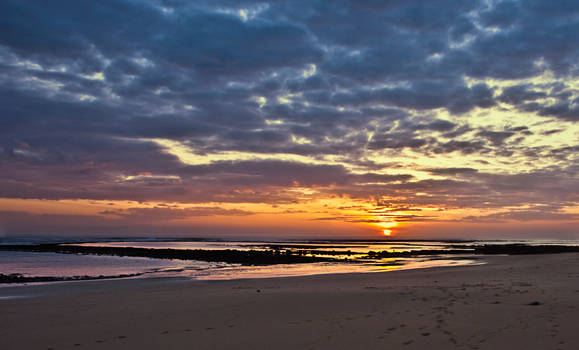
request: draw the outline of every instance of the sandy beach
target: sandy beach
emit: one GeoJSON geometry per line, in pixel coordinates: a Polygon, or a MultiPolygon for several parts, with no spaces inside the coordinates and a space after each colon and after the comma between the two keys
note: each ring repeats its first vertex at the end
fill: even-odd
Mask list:
{"type": "Polygon", "coordinates": [[[140,279],[76,282],[0,288],[0,349],[305,349],[579,349],[579,254],[553,255],[501,256],[485,257],[486,265],[361,274],[350,274],[264,279],[219,281],[195,281],[180,279],[140,279]]]}

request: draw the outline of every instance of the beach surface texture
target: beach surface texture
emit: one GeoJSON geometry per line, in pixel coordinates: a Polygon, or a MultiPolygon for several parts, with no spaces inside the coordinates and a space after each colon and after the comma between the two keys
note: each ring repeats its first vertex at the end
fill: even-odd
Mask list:
{"type": "Polygon", "coordinates": [[[579,349],[579,253],[550,255],[500,256],[484,257],[485,265],[438,268],[374,273],[218,281],[195,281],[183,279],[136,279],[72,282],[0,288],[0,349],[316,349],[579,349]]]}

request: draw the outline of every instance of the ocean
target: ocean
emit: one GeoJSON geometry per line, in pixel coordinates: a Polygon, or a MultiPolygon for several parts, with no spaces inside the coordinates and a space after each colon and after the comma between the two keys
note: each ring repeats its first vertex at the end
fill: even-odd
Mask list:
{"type": "MultiPolygon", "coordinates": [[[[335,241],[331,240],[299,241],[229,241],[207,240],[128,239],[68,240],[10,239],[4,238],[0,240],[0,245],[15,244],[64,243],[92,247],[122,247],[181,250],[190,249],[215,250],[253,251],[275,250],[303,254],[310,256],[334,258],[339,261],[264,265],[256,265],[252,266],[221,262],[212,262],[189,260],[97,255],[64,254],[48,252],[0,251],[0,274],[7,275],[17,274],[26,277],[49,277],[86,279],[95,278],[112,278],[123,276],[130,278],[144,278],[177,277],[199,280],[213,280],[294,276],[343,273],[366,273],[407,269],[480,264],[485,262],[480,256],[469,254],[455,254],[449,251],[458,247],[469,247],[475,242],[415,241],[335,241]],[[427,250],[440,250],[439,254],[423,256],[391,257],[368,256],[369,252],[418,252],[427,250]]],[[[476,244],[579,245],[578,241],[477,241],[476,244]]]]}

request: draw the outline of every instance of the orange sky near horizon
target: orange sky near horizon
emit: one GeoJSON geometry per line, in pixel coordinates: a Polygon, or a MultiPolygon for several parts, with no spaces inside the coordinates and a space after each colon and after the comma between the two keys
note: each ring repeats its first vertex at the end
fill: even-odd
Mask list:
{"type": "Polygon", "coordinates": [[[87,236],[117,236],[120,229],[124,235],[140,237],[155,236],[229,238],[241,237],[258,239],[271,237],[297,239],[303,238],[342,239],[479,239],[497,238],[504,239],[543,238],[545,230],[551,232],[555,238],[576,239],[575,235],[566,233],[572,231],[576,224],[573,220],[554,223],[548,220],[533,220],[522,223],[516,220],[503,220],[499,222],[481,222],[461,220],[461,215],[453,214],[451,210],[434,219],[413,221],[409,216],[417,212],[400,210],[384,216],[369,206],[365,209],[358,203],[355,209],[344,209],[345,200],[336,200],[333,208],[327,205],[332,202],[284,205],[240,204],[207,203],[203,205],[191,205],[180,203],[143,203],[127,201],[63,200],[58,201],[42,200],[0,199],[0,207],[9,209],[15,213],[26,213],[25,217],[13,216],[13,221],[6,215],[2,221],[6,228],[13,230],[25,220],[30,235],[52,235],[75,236],[89,225],[93,227],[87,236]],[[502,232],[498,236],[489,235],[489,232],[502,232]]]}

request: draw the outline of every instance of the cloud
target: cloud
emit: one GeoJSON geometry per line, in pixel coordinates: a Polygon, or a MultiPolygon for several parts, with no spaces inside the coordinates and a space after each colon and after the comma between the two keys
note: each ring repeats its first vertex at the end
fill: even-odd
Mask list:
{"type": "Polygon", "coordinates": [[[466,221],[481,222],[497,222],[520,221],[526,222],[531,221],[575,221],[579,220],[579,215],[573,213],[549,212],[539,209],[537,210],[516,210],[481,216],[467,216],[462,219],[466,221]]]}
{"type": "Polygon", "coordinates": [[[468,174],[475,173],[479,170],[472,168],[430,168],[432,169],[427,169],[431,174],[440,175],[453,175],[468,174]]]}
{"type": "Polygon", "coordinates": [[[237,209],[226,209],[218,207],[199,207],[177,208],[170,208],[158,206],[153,208],[134,208],[111,210],[102,211],[98,214],[117,217],[125,219],[136,219],[150,221],[162,221],[180,219],[203,216],[243,216],[255,214],[253,212],[237,209]]]}
{"type": "Polygon", "coordinates": [[[387,134],[375,136],[369,144],[369,148],[374,149],[383,149],[388,148],[392,149],[411,148],[419,148],[427,144],[426,140],[414,137],[414,135],[407,133],[387,133],[387,134]]]}
{"type": "Polygon", "coordinates": [[[504,89],[498,99],[503,102],[512,104],[517,105],[527,101],[530,101],[546,97],[547,93],[543,91],[538,91],[532,90],[533,86],[529,84],[522,84],[508,87],[504,89]]]}
{"type": "MultiPolygon", "coordinates": [[[[393,206],[411,208],[422,205],[450,208],[471,208],[536,205],[555,205],[572,210],[578,204],[570,189],[576,188],[578,99],[577,86],[579,49],[575,43],[579,25],[579,5],[574,1],[453,1],[276,1],[264,2],[220,0],[212,1],[104,1],[85,3],[66,0],[56,4],[3,1],[0,6],[0,197],[30,199],[89,199],[181,202],[212,208],[225,203],[291,204],[318,198],[377,202],[391,197],[393,206]],[[309,188],[316,193],[306,199],[295,194],[295,188],[309,188]]],[[[138,214],[119,211],[117,216],[138,214]]]]}
{"type": "Polygon", "coordinates": [[[459,152],[466,155],[476,153],[484,153],[488,151],[484,143],[478,140],[472,141],[469,140],[461,141],[452,140],[447,142],[440,142],[436,143],[430,147],[431,151],[438,154],[445,153],[459,152]]]}
{"type": "Polygon", "coordinates": [[[492,142],[495,146],[501,146],[505,141],[506,140],[516,134],[512,131],[496,131],[486,130],[482,130],[477,133],[477,136],[481,136],[487,139],[492,142]]]}

